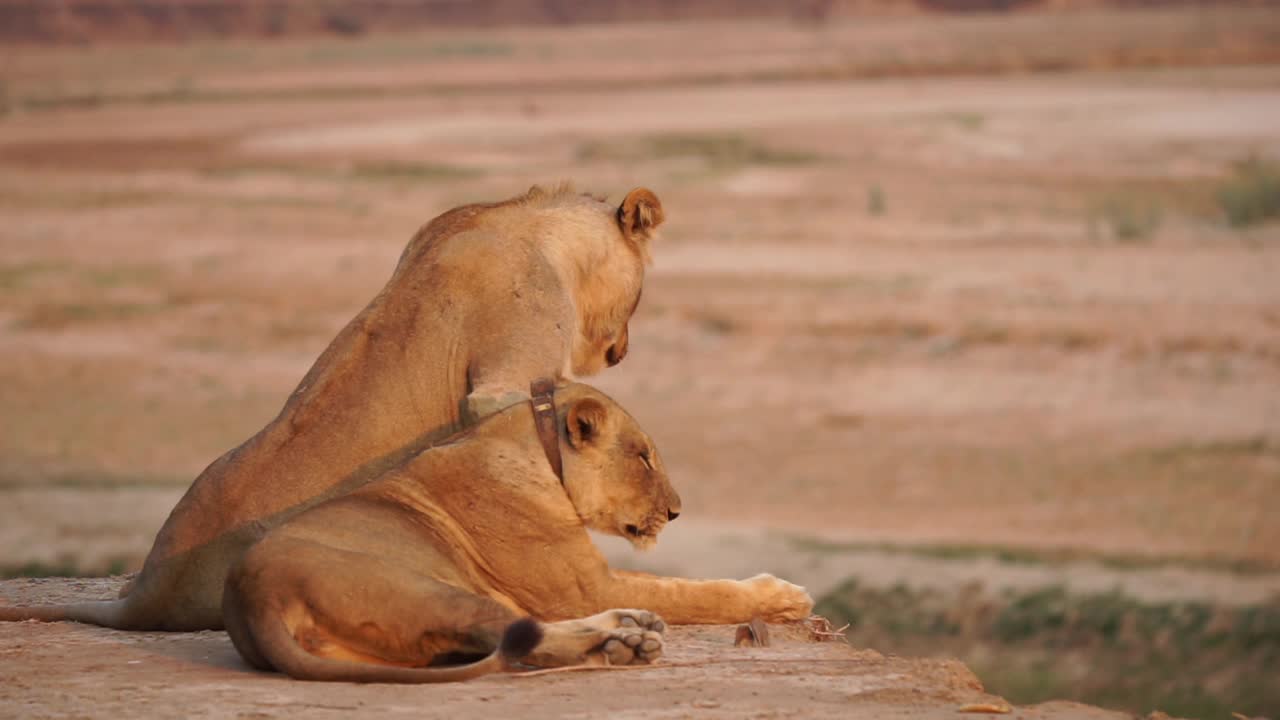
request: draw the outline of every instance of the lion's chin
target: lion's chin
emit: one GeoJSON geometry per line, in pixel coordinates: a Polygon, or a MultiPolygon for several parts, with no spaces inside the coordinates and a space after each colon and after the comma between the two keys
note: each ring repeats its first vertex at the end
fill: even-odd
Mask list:
{"type": "Polygon", "coordinates": [[[639,536],[626,536],[633,547],[640,551],[647,551],[656,545],[657,537],[653,535],[643,535],[639,536]]]}
{"type": "Polygon", "coordinates": [[[657,531],[650,532],[642,529],[635,525],[627,524],[619,534],[628,540],[635,549],[642,551],[650,549],[656,544],[657,538],[657,531]]]}

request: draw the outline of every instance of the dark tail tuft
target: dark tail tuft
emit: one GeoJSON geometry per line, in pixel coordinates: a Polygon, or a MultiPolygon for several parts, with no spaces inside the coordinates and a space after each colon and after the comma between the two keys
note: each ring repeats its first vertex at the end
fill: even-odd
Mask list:
{"type": "Polygon", "coordinates": [[[539,624],[533,618],[527,617],[510,624],[506,629],[500,642],[499,649],[502,655],[509,660],[516,660],[532,652],[542,641],[544,634],[539,624]]]}

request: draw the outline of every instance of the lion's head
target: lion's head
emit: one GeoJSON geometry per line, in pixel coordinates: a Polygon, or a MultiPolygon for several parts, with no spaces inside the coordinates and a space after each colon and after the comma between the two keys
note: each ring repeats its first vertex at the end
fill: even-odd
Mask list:
{"type": "Polygon", "coordinates": [[[681,512],[681,500],[670,482],[657,449],[651,439],[631,416],[609,397],[587,385],[571,383],[560,387],[555,394],[557,419],[563,430],[563,460],[565,489],[584,525],[599,532],[624,537],[639,549],[646,549],[654,544],[660,531],[681,512]]]}
{"type": "MultiPolygon", "coordinates": [[[[566,378],[592,375],[622,361],[629,347],[628,322],[637,309],[655,232],[666,216],[656,194],[645,188],[632,189],[617,205],[592,194],[578,193],[567,183],[548,189],[535,185],[523,194],[500,202],[461,206],[441,214],[422,227],[404,250],[392,279],[383,294],[404,318],[416,320],[424,287],[452,298],[443,310],[436,309],[431,318],[460,305],[486,287],[502,289],[487,301],[492,313],[518,313],[519,304],[508,298],[537,297],[545,293],[562,294],[572,307],[573,317],[554,318],[556,330],[564,330],[571,341],[557,371],[566,378]],[[455,286],[442,286],[442,266],[451,267],[458,279],[455,286]],[[555,283],[538,274],[545,267],[555,274],[555,283]]],[[[482,315],[470,318],[472,334],[492,323],[482,315]]],[[[441,342],[437,332],[420,332],[418,337],[429,338],[433,349],[441,342]]],[[[550,313],[551,303],[526,302],[524,306],[550,313]]],[[[405,330],[396,330],[397,335],[415,334],[405,330]]]]}
{"type": "Polygon", "coordinates": [[[580,200],[600,222],[582,221],[578,226],[604,241],[583,252],[588,243],[577,241],[571,243],[577,268],[578,332],[574,339],[571,354],[571,370],[575,376],[588,376],[621,362],[627,353],[629,340],[628,324],[640,301],[645,269],[650,261],[650,242],[656,229],[665,220],[662,205],[654,193],[646,188],[637,188],[628,193],[618,206],[589,195],[578,196],[580,200]]]}

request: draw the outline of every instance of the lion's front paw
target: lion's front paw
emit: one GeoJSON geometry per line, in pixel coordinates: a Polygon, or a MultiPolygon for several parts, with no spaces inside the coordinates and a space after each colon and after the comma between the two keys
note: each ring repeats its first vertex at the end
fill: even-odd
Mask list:
{"type": "Polygon", "coordinates": [[[609,633],[609,637],[601,646],[599,652],[599,661],[609,665],[651,664],[661,656],[663,648],[663,640],[660,633],[652,630],[645,630],[635,627],[623,627],[609,633]]]}
{"type": "Polygon", "coordinates": [[[758,614],[764,619],[773,622],[804,619],[810,615],[813,607],[813,600],[803,587],[782,580],[770,574],[761,574],[743,581],[752,586],[757,595],[758,614]]]}

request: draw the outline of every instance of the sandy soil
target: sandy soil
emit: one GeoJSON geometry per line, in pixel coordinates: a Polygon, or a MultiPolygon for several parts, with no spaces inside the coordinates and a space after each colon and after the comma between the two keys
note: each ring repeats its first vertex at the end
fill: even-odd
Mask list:
{"type": "MultiPolygon", "coordinates": [[[[380,288],[412,231],[441,210],[564,178],[616,197],[637,184],[656,189],[669,214],[624,363],[596,379],[652,432],[685,502],[684,516],[656,556],[618,560],[707,575],[746,574],[743,557],[824,588],[848,571],[892,581],[949,577],[938,565],[886,555],[809,552],[788,540],[973,544],[1280,566],[1280,268],[1278,226],[1228,227],[1215,195],[1240,159],[1280,157],[1280,70],[1270,66],[1161,67],[1154,49],[1140,62],[1111,62],[1125,47],[1196,47],[1201,60],[1274,32],[1280,16],[1256,7],[1016,18],[884,19],[816,28],[761,23],[627,26],[136,48],[4,49],[0,148],[0,568],[136,569],[171,504],[203,466],[268,420],[328,340],[380,288]],[[1028,74],[1047,59],[1078,71],[1028,74]],[[969,77],[928,77],[955,62],[969,77]]],[[[124,636],[82,627],[2,626],[3,675],[25,678],[2,699],[74,714],[103,703],[196,707],[211,714],[269,712],[303,692],[274,678],[242,679],[221,636],[124,636]]],[[[531,683],[585,713],[596,703],[637,703],[635,711],[722,714],[836,715],[843,703],[883,714],[911,714],[910,695],[865,690],[941,669],[825,646],[792,645],[786,664],[700,676],[680,669],[488,682],[480,695],[423,690],[441,709],[517,700],[531,683]],[[673,694],[613,691],[591,696],[583,688],[654,678],[673,694]],[[739,681],[761,692],[740,707],[739,681]]],[[[1265,597],[1275,577],[1232,578],[1225,572],[1117,575],[1093,566],[1058,572],[1085,589],[1117,581],[1148,597],[1265,597]]],[[[382,709],[422,710],[399,695],[312,689],[336,715],[358,698],[382,709]]],[[[678,631],[671,658],[716,656],[723,630],[678,631]]],[[[36,599],[78,587],[11,582],[1,586],[9,599],[36,599]]],[[[974,563],[955,582],[990,570],[974,563]]]]}

